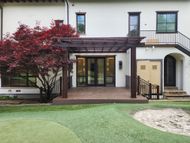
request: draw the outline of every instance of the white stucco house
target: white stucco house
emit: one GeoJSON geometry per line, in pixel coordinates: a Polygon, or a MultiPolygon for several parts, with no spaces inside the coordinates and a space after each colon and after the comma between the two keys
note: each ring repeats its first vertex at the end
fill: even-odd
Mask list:
{"type": "MultiPolygon", "coordinates": [[[[139,36],[145,38],[140,42],[144,44],[136,48],[137,74],[148,83],[159,85],[160,93],[163,93],[167,94],[167,90],[174,90],[190,96],[190,32],[188,14],[190,13],[190,0],[182,0],[178,1],[174,0],[120,0],[116,1],[110,0],[29,0],[1,0],[0,7],[0,27],[1,39],[7,32],[11,33],[15,31],[19,23],[23,23],[31,26],[35,26],[36,22],[40,22],[40,24],[48,27],[52,20],[64,20],[64,23],[69,24],[77,30],[81,37],[88,38],[128,37],[139,36]]],[[[130,55],[131,57],[130,50],[126,51],[102,52],[100,50],[95,52],[90,52],[86,51],[82,52],[81,51],[70,53],[70,58],[77,59],[77,62],[73,64],[73,70],[70,74],[72,77],[72,88],[88,86],[103,86],[126,87],[126,75],[130,76],[131,66],[130,55]]],[[[18,94],[29,95],[38,94],[39,90],[19,81],[12,83],[14,78],[7,81],[3,80],[3,76],[1,76],[0,85],[0,94],[3,95],[7,94],[14,95],[18,94]]]]}

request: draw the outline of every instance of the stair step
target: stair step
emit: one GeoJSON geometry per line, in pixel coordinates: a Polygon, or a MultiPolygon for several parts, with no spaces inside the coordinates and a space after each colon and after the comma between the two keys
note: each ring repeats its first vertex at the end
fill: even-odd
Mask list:
{"type": "Polygon", "coordinates": [[[164,90],[164,94],[186,94],[186,92],[182,91],[169,91],[165,92],[164,90]]]}
{"type": "Polygon", "coordinates": [[[185,95],[187,96],[180,96],[176,97],[172,96],[168,96],[165,98],[170,99],[178,99],[176,100],[185,99],[190,100],[190,95],[185,95]]]}
{"type": "Polygon", "coordinates": [[[170,89],[168,90],[174,89],[172,90],[177,90],[179,89],[175,86],[165,86],[164,88],[165,90],[170,89]]]}
{"type": "Polygon", "coordinates": [[[190,95],[184,94],[164,94],[165,97],[188,97],[190,95]]]}

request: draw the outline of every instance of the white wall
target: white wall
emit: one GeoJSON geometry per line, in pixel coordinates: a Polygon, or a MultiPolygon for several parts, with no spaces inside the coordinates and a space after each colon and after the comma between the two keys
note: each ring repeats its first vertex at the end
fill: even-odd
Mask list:
{"type": "MultiPolygon", "coordinates": [[[[119,53],[115,54],[109,53],[92,53],[94,54],[90,53],[74,53],[76,54],[72,54],[71,53],[70,58],[76,60],[76,56],[81,56],[79,55],[86,56],[115,56],[115,73],[116,71],[115,75],[116,81],[115,79],[116,83],[115,82],[116,86],[117,87],[125,87],[126,83],[125,82],[125,77],[128,71],[128,65],[126,64],[127,58],[127,57],[126,53],[119,53]],[[123,67],[120,71],[119,66],[119,61],[122,61],[123,63],[123,67]]],[[[77,87],[76,78],[76,63],[74,63],[73,66],[73,73],[71,74],[72,78],[72,81],[73,87],[77,87]]]]}
{"type": "Polygon", "coordinates": [[[70,11],[70,22],[72,26],[76,27],[76,12],[86,12],[86,36],[113,36],[126,36],[128,32],[128,12],[141,12],[140,16],[141,30],[156,30],[156,11],[178,11],[178,30],[190,37],[190,30],[189,30],[190,21],[187,16],[190,12],[190,1],[186,0],[178,0],[180,1],[175,0],[171,1],[172,0],[157,0],[153,1],[147,0],[141,0],[112,1],[104,1],[97,1],[99,2],[93,1],[89,2],[85,1],[81,2],[71,2],[70,11]]]}
{"type": "MultiPolygon", "coordinates": [[[[190,57],[185,54],[177,49],[176,48],[160,47],[161,48],[157,47],[154,48],[150,47],[144,48],[137,48],[137,59],[154,59],[158,60],[158,59],[162,60],[162,73],[164,73],[164,60],[165,56],[169,55],[170,54],[175,57],[177,61],[176,66],[176,83],[177,87],[181,88],[181,79],[178,79],[182,76],[180,75],[183,74],[183,90],[185,90],[189,95],[190,93],[190,89],[189,85],[190,77],[190,57]],[[183,60],[183,70],[181,68],[181,63],[178,62],[182,60],[183,60]],[[182,73],[179,71],[183,71],[184,72],[182,73]]],[[[162,85],[164,85],[164,74],[162,74],[162,85]]],[[[163,86],[162,88],[164,88],[163,86]]]]}
{"type": "MultiPolygon", "coordinates": [[[[156,30],[156,11],[178,11],[178,30],[189,37],[190,37],[190,28],[189,30],[190,21],[188,15],[190,12],[190,1],[186,0],[182,0],[178,1],[176,0],[170,1],[154,0],[156,1],[144,0],[143,1],[137,0],[115,1],[111,0],[101,1],[96,2],[95,0],[90,2],[78,0],[79,2],[76,0],[70,2],[70,22],[72,26],[76,27],[76,12],[86,12],[86,35],[82,36],[91,37],[121,37],[127,36],[128,30],[128,12],[141,12],[140,16],[141,29],[146,30],[156,30]]],[[[8,4],[4,4],[3,9],[4,9],[3,24],[3,32],[5,35],[8,31],[11,33],[15,31],[18,26],[18,22],[24,23],[34,27],[36,21],[40,21],[42,26],[49,26],[50,22],[54,19],[62,19],[66,20],[66,9],[63,3],[10,3],[8,4]]],[[[190,70],[190,58],[178,50],[174,48],[166,48],[165,47],[152,49],[150,48],[138,48],[137,53],[137,59],[160,59],[164,60],[165,56],[172,53],[178,53],[184,56],[184,68],[183,70],[184,74],[184,78],[183,87],[190,95],[190,90],[189,86],[190,76],[189,72],[190,70]]],[[[125,76],[127,71],[130,67],[130,63],[127,57],[126,53],[122,54],[116,54],[116,86],[120,87],[125,85],[125,76]],[[123,61],[123,70],[118,70],[118,63],[119,59],[123,61]],[[127,60],[128,64],[124,64],[127,60]]],[[[73,73],[73,85],[76,86],[76,73],[73,73]]],[[[110,55],[108,54],[96,53],[95,55],[110,55]]],[[[76,64],[73,65],[74,71],[76,71],[76,64]]],[[[72,57],[73,57],[77,54],[73,54],[72,57]]],[[[1,89],[1,91],[6,91],[3,89],[1,89]]]]}
{"type": "Polygon", "coordinates": [[[16,29],[19,25],[19,23],[27,24],[28,25],[33,27],[34,25],[35,27],[37,20],[42,26],[46,26],[48,27],[52,21],[52,20],[59,19],[65,20],[65,15],[66,17],[65,11],[65,7],[63,2],[59,3],[37,3],[33,2],[35,3],[12,3],[4,4],[3,7],[3,32],[4,34],[8,33],[12,33],[16,31],[16,29]]]}
{"type": "MultiPolygon", "coordinates": [[[[36,22],[38,22],[43,26],[49,27],[52,20],[61,19],[61,20],[65,20],[66,19],[65,8],[64,2],[54,3],[37,3],[33,2],[35,3],[7,3],[3,5],[3,34],[15,32],[17,27],[19,26],[19,23],[26,24],[32,27],[36,25],[36,22]]],[[[27,87],[26,88],[16,87],[15,88],[11,87],[1,87],[0,92],[1,95],[6,95],[31,94],[38,94],[40,89],[27,87]]],[[[34,95],[32,95],[32,97],[37,97],[34,95]]]]}

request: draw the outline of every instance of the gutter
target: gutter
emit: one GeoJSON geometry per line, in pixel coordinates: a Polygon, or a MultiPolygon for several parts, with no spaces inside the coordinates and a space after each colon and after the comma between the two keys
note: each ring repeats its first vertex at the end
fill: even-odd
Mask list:
{"type": "Polygon", "coordinates": [[[3,8],[1,4],[0,6],[0,12],[1,10],[0,19],[1,23],[0,24],[0,32],[1,30],[0,34],[0,38],[2,41],[3,37],[3,8]]]}
{"type": "Polygon", "coordinates": [[[68,0],[65,0],[67,12],[67,23],[69,26],[69,4],[68,0]]]}

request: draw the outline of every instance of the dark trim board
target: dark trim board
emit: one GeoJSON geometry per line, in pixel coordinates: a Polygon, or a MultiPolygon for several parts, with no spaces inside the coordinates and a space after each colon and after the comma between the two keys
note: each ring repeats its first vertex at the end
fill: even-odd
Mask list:
{"type": "Polygon", "coordinates": [[[148,103],[148,100],[146,99],[136,99],[132,98],[134,99],[74,99],[76,100],[70,99],[65,99],[60,101],[58,100],[54,100],[52,104],[55,105],[60,105],[75,104],[97,104],[112,103],[143,103],[141,104],[146,103],[148,103]]]}

